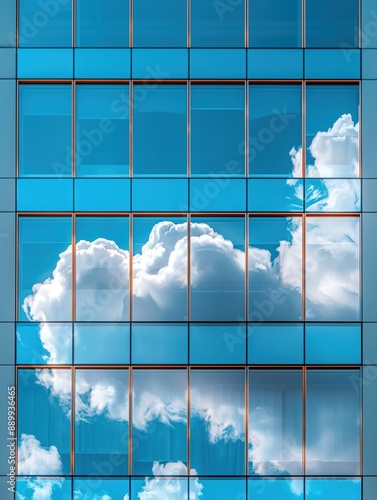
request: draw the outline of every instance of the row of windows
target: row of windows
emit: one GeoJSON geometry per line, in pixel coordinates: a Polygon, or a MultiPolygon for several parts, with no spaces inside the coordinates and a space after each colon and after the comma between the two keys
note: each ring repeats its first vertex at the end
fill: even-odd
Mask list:
{"type": "Polygon", "coordinates": [[[77,365],[153,365],[158,364],[185,365],[189,363],[199,365],[244,365],[248,363],[254,365],[281,365],[323,364],[359,365],[361,361],[361,324],[333,323],[305,323],[281,324],[277,323],[253,324],[237,323],[239,324],[154,323],[17,323],[17,336],[16,363],[23,365],[68,365],[73,363],[77,365]]]}
{"type": "Polygon", "coordinates": [[[114,369],[76,368],[73,373],[68,369],[20,369],[18,373],[18,436],[19,442],[18,475],[68,475],[73,471],[79,475],[145,475],[166,473],[170,476],[191,475],[219,475],[296,476],[304,473],[311,476],[330,475],[356,476],[360,474],[360,377],[358,369],[194,369],[114,369]],[[39,457],[36,463],[29,459],[32,453],[39,457]],[[72,412],[75,416],[74,426],[70,419],[72,412]]]}
{"type": "MultiPolygon", "coordinates": [[[[131,7],[128,0],[77,0],[75,16],[75,45],[82,47],[129,47],[131,38],[134,47],[185,47],[189,44],[193,47],[245,47],[245,39],[250,47],[300,47],[304,38],[306,47],[327,47],[350,48],[359,46],[359,2],[355,0],[285,0],[283,5],[279,0],[269,0],[262,2],[255,0],[134,0],[131,7]]],[[[19,45],[23,47],[68,47],[72,45],[72,0],[19,0],[19,45]]]]}
{"type": "Polygon", "coordinates": [[[19,319],[35,321],[71,321],[73,312],[76,321],[129,321],[132,313],[132,321],[242,321],[246,320],[255,322],[312,320],[317,321],[358,321],[360,316],[359,216],[225,216],[192,216],[189,225],[186,217],[135,216],[130,219],[126,214],[113,217],[103,216],[19,217],[19,319]],[[73,241],[76,251],[72,252],[73,241]]]}
{"type": "Polygon", "coordinates": [[[78,84],[72,89],[70,84],[20,84],[19,92],[19,177],[71,177],[73,170],[76,177],[152,177],[156,176],[193,177],[214,176],[237,177],[298,178],[304,176],[318,178],[343,178],[359,176],[359,86],[354,84],[306,85],[304,93],[301,84],[215,84],[162,84],[154,82],[127,84],[78,84]],[[72,100],[76,103],[72,120],[72,100]]]}
{"type": "Polygon", "coordinates": [[[180,478],[169,478],[163,477],[140,479],[94,477],[73,479],[57,477],[53,480],[45,478],[18,478],[17,483],[17,492],[27,498],[37,490],[45,490],[50,492],[49,500],[76,500],[103,499],[142,500],[153,497],[161,499],[178,500],[188,499],[193,500],[298,500],[332,500],[337,497],[346,500],[361,500],[361,481],[357,478],[332,478],[328,479],[308,478],[270,478],[266,479],[256,478],[245,479],[224,477],[218,478],[202,477],[188,480],[180,478]]]}

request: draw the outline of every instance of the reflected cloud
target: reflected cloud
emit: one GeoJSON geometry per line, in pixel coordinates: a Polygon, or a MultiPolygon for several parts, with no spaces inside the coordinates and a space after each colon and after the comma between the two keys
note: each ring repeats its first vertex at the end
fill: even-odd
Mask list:
{"type": "Polygon", "coordinates": [[[62,463],[60,455],[56,446],[52,446],[49,448],[44,448],[34,435],[22,434],[21,437],[21,441],[18,448],[18,475],[59,475],[62,471],[62,463]]]}

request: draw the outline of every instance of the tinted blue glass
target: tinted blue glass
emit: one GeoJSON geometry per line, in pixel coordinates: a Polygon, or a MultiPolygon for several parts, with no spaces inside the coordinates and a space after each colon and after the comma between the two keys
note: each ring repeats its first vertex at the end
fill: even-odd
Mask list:
{"type": "Polygon", "coordinates": [[[245,370],[200,370],[192,369],[190,375],[190,433],[191,467],[195,469],[198,474],[219,475],[243,475],[245,470],[245,370]]]}
{"type": "Polygon", "coordinates": [[[359,4],[358,0],[306,0],[306,47],[323,47],[350,48],[358,46],[359,4]]]}
{"type": "Polygon", "coordinates": [[[190,64],[189,71],[191,79],[232,79],[246,79],[246,52],[244,49],[226,48],[202,48],[200,49],[190,48],[190,64]]]}
{"type": "Polygon", "coordinates": [[[242,212],[246,211],[246,181],[239,179],[232,179],[229,175],[238,175],[243,168],[237,161],[232,161],[227,164],[227,170],[230,174],[220,172],[226,177],[214,177],[202,179],[190,179],[190,212],[242,212]]]}
{"type": "MultiPolygon", "coordinates": [[[[309,80],[313,79],[322,80],[327,80],[331,79],[344,80],[350,79],[357,80],[361,78],[361,53],[360,49],[349,48],[341,50],[338,48],[332,49],[324,48],[318,49],[305,49],[304,55],[305,79],[309,80]]],[[[363,67],[365,68],[366,65],[364,60],[363,67]]],[[[363,51],[368,53],[369,51],[363,51]]]]}
{"type": "MultiPolygon", "coordinates": [[[[153,470],[156,463],[160,465],[181,462],[185,465],[187,458],[187,370],[133,370],[133,411],[132,415],[133,433],[133,474],[150,474],[153,470]]],[[[171,470],[171,475],[184,475],[186,470],[171,470]]]]}
{"type": "Polygon", "coordinates": [[[235,175],[229,171],[229,165],[238,160],[241,167],[237,175],[244,176],[244,156],[243,145],[245,137],[245,92],[244,85],[192,85],[191,90],[191,172],[193,176],[221,174],[225,172],[229,175],[235,175]]]}
{"type": "Polygon", "coordinates": [[[359,370],[307,370],[307,379],[306,424],[306,474],[315,475],[360,475],[360,375],[359,370]]]}
{"type": "Polygon", "coordinates": [[[306,364],[361,364],[361,329],[360,325],[346,324],[306,324],[306,341],[305,345],[306,353],[306,364]]]}
{"type": "Polygon", "coordinates": [[[135,364],[186,364],[188,361],[188,329],[187,325],[171,324],[132,324],[132,362],[135,364]]]}
{"type": "Polygon", "coordinates": [[[245,499],[245,492],[246,488],[245,479],[229,478],[225,479],[219,478],[214,479],[212,478],[198,478],[190,480],[190,494],[201,492],[200,499],[203,500],[218,500],[221,498],[225,498],[228,500],[240,500],[245,499]]]}
{"type": "Polygon", "coordinates": [[[18,370],[18,474],[25,475],[51,476],[66,475],[70,474],[70,434],[71,427],[70,423],[71,401],[71,370],[59,369],[25,370],[18,370]],[[38,460],[33,460],[33,457],[38,457],[38,460]]]}
{"type": "Polygon", "coordinates": [[[325,321],[358,321],[360,314],[360,222],[358,217],[314,217],[307,217],[306,224],[306,316],[308,320],[325,321]]]}
{"type": "Polygon", "coordinates": [[[133,3],[133,43],[135,47],[186,47],[187,43],[187,4],[185,0],[139,0],[133,3]]]}
{"type": "Polygon", "coordinates": [[[303,479],[299,479],[293,478],[289,479],[277,478],[272,479],[248,479],[248,498],[251,500],[304,500],[304,483],[303,479]]]}
{"type": "Polygon", "coordinates": [[[249,475],[302,475],[302,370],[256,370],[250,369],[249,374],[249,441],[248,445],[249,467],[249,475]]]}
{"type": "Polygon", "coordinates": [[[191,324],[190,329],[190,363],[195,364],[245,364],[246,358],[246,325],[241,323],[237,325],[233,324],[225,325],[203,325],[191,324]]]}
{"type": "Polygon", "coordinates": [[[251,212],[303,212],[303,181],[299,179],[250,179],[248,182],[248,210],[251,212]]]}
{"type": "Polygon", "coordinates": [[[133,92],[134,128],[133,138],[134,142],[134,176],[147,175],[151,176],[180,175],[185,176],[187,169],[186,165],[187,145],[187,104],[186,85],[163,85],[147,86],[135,83],[133,92]]]}
{"type": "Polygon", "coordinates": [[[111,365],[130,364],[130,329],[128,324],[75,324],[74,337],[74,359],[76,364],[98,364],[111,365]]]}
{"type": "MultiPolygon", "coordinates": [[[[131,74],[131,58],[130,49],[110,48],[99,48],[95,49],[91,48],[77,48],[74,53],[75,55],[75,63],[74,74],[75,78],[92,79],[121,79],[130,78],[131,74]]],[[[119,104],[120,112],[128,111],[128,105],[119,104]]]]}
{"type": "Polygon", "coordinates": [[[19,217],[19,317],[20,321],[28,320],[32,321],[70,321],[72,313],[72,303],[71,282],[72,262],[71,241],[72,237],[71,218],[67,217],[19,217]]]}
{"type": "Polygon", "coordinates": [[[33,79],[52,79],[73,78],[73,50],[68,48],[64,49],[60,48],[26,48],[17,50],[17,74],[18,78],[33,79]]]}
{"type": "Polygon", "coordinates": [[[241,217],[192,217],[190,241],[191,247],[191,271],[190,275],[191,281],[190,285],[191,301],[191,321],[242,321],[245,317],[245,219],[241,217]]]}
{"type": "Polygon", "coordinates": [[[308,212],[361,212],[361,184],[359,179],[305,179],[305,210],[308,212]]]}
{"type": "Polygon", "coordinates": [[[245,47],[245,4],[244,0],[238,0],[230,2],[215,1],[209,0],[191,0],[191,43],[193,47],[245,47]]]}
{"type": "Polygon", "coordinates": [[[75,203],[75,211],[88,212],[92,211],[99,212],[129,212],[131,203],[131,187],[129,179],[122,179],[118,178],[114,179],[75,179],[74,189],[75,203]]]}
{"type": "Polygon", "coordinates": [[[303,364],[303,358],[304,337],[302,324],[265,324],[263,325],[250,325],[248,329],[248,364],[303,364]]]}
{"type": "Polygon", "coordinates": [[[47,498],[50,500],[71,500],[71,479],[55,477],[51,479],[36,477],[34,478],[17,479],[16,490],[17,494],[17,498],[23,499],[32,498],[36,499],[38,498],[47,498]]]}
{"type": "Polygon", "coordinates": [[[302,177],[301,158],[302,130],[301,109],[301,85],[249,85],[249,175],[261,177],[302,177]]]}
{"type": "Polygon", "coordinates": [[[17,364],[24,364],[40,365],[45,364],[72,364],[72,324],[50,323],[31,324],[19,323],[17,326],[17,364]]]}
{"type": "Polygon", "coordinates": [[[156,217],[134,217],[133,222],[133,317],[133,321],[182,321],[187,320],[187,222],[185,218],[171,217],[160,218],[156,217]]]}
{"type": "Polygon", "coordinates": [[[71,124],[71,85],[41,85],[20,85],[19,90],[19,162],[20,176],[31,176],[64,177],[72,175],[71,124]],[[60,134],[55,134],[58,129],[60,134]]]}
{"type": "Polygon", "coordinates": [[[188,207],[187,201],[188,195],[188,183],[187,179],[147,179],[133,179],[132,184],[132,208],[134,212],[164,212],[187,211],[188,207]]]}
{"type": "Polygon", "coordinates": [[[74,480],[74,488],[75,500],[106,499],[104,500],[115,499],[128,499],[128,495],[130,492],[129,481],[127,478],[115,479],[110,479],[103,476],[97,478],[85,479],[79,478],[74,480]]]}
{"type": "Polygon", "coordinates": [[[293,218],[279,217],[249,217],[249,224],[249,317],[251,321],[259,322],[280,321],[296,321],[302,319],[302,222],[300,217],[293,218]]]}
{"type": "MultiPolygon", "coordinates": [[[[306,91],[306,140],[307,144],[306,165],[307,177],[329,178],[336,177],[342,178],[347,177],[359,177],[359,87],[355,85],[308,85],[306,91]]],[[[345,186],[339,194],[344,194],[345,186]]],[[[333,193],[329,192],[328,197],[333,193]]]]}
{"type": "Polygon", "coordinates": [[[128,370],[124,369],[114,370],[81,370],[76,370],[75,380],[76,400],[76,408],[75,427],[76,431],[75,448],[75,474],[96,475],[100,473],[109,476],[128,474],[128,455],[129,385],[128,370]]]}
{"type": "Polygon", "coordinates": [[[76,321],[105,321],[110,322],[127,321],[129,317],[129,224],[128,217],[77,217],[76,223],[76,321]]]}
{"type": "Polygon", "coordinates": [[[271,49],[267,50],[263,49],[248,49],[247,54],[248,60],[247,77],[253,79],[303,79],[304,58],[302,49],[271,49]]]}
{"type": "Polygon", "coordinates": [[[283,3],[279,0],[269,0],[262,2],[256,0],[249,0],[249,47],[301,47],[302,42],[301,31],[301,12],[302,8],[300,0],[288,0],[283,3]]]}
{"type": "Polygon", "coordinates": [[[51,212],[54,211],[59,212],[68,211],[72,211],[73,207],[73,179],[56,179],[17,179],[17,211],[51,212]]]}
{"type": "Polygon", "coordinates": [[[57,1],[49,0],[21,0],[19,3],[19,45],[25,47],[68,47],[72,46],[72,0],[61,0],[57,1]]]}
{"type": "Polygon", "coordinates": [[[77,46],[86,47],[129,47],[129,0],[77,0],[77,46]]]}
{"type": "MultiPolygon", "coordinates": [[[[131,500],[140,500],[144,494],[150,495],[149,493],[159,499],[170,499],[172,494],[176,495],[177,499],[188,499],[188,479],[171,478],[165,479],[161,477],[156,478],[152,476],[144,479],[131,479],[131,500]]],[[[167,464],[166,467],[157,463],[153,467],[153,473],[159,476],[165,476],[175,471],[187,471],[186,466],[180,463],[167,464]]]]}
{"type": "Polygon", "coordinates": [[[342,500],[361,500],[361,480],[356,478],[348,479],[341,479],[331,478],[329,479],[307,479],[305,487],[306,491],[306,500],[316,500],[319,498],[322,500],[331,500],[334,498],[342,498],[342,500]]]}
{"type": "Polygon", "coordinates": [[[77,85],[76,92],[77,124],[76,131],[76,173],[77,177],[90,176],[102,176],[106,177],[115,176],[127,176],[129,172],[129,90],[128,85],[77,85]]]}

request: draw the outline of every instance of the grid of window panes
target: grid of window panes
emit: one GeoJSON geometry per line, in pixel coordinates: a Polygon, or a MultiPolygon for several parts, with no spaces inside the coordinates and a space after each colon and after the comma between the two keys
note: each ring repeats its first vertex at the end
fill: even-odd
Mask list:
{"type": "MultiPolygon", "coordinates": [[[[361,500],[361,373],[360,243],[361,173],[359,153],[359,85],[357,81],[177,80],[165,75],[163,80],[18,80],[18,252],[17,331],[18,495],[20,500],[44,498],[52,500],[307,500],[361,500]],[[36,211],[31,198],[40,201],[36,211]]],[[[75,0],[45,0],[19,0],[19,47],[138,48],[358,48],[359,3],[354,0],[271,0],[264,2],[253,0],[75,0]]]]}

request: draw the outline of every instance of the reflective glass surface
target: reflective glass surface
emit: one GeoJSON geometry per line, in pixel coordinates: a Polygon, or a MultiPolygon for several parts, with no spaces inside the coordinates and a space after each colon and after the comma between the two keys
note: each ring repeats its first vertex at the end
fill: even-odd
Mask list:
{"type": "Polygon", "coordinates": [[[249,265],[249,318],[253,321],[263,322],[268,321],[296,321],[302,318],[302,225],[301,218],[271,217],[249,217],[249,251],[248,255],[249,265]]]}
{"type": "Polygon", "coordinates": [[[283,3],[279,0],[269,0],[262,2],[258,0],[249,0],[249,47],[301,47],[302,41],[301,28],[302,18],[302,5],[300,0],[287,0],[283,3]]]}
{"type": "Polygon", "coordinates": [[[99,370],[81,369],[76,371],[75,379],[76,397],[75,404],[76,408],[75,425],[75,473],[79,475],[91,475],[106,474],[107,476],[124,475],[128,474],[128,444],[129,396],[128,384],[129,377],[127,369],[111,370],[107,369],[99,370]]]}
{"type": "Polygon", "coordinates": [[[249,473],[253,475],[297,475],[302,474],[302,370],[249,370],[249,441],[248,445],[249,473]]]}
{"type": "Polygon", "coordinates": [[[130,360],[130,328],[128,324],[115,324],[111,323],[105,324],[76,323],[74,327],[74,358],[75,364],[93,364],[112,365],[129,364],[130,360]]]}
{"type": "Polygon", "coordinates": [[[129,46],[129,0],[77,0],[77,46],[84,47],[125,47],[129,46]]]}
{"type": "Polygon", "coordinates": [[[187,43],[187,4],[185,0],[137,0],[133,5],[133,43],[135,47],[186,47],[187,43]]]}
{"type": "Polygon", "coordinates": [[[129,172],[129,85],[77,85],[76,90],[77,123],[76,128],[76,177],[94,177],[98,176],[111,177],[127,176],[129,172]]]}
{"type": "Polygon", "coordinates": [[[129,224],[128,217],[78,217],[76,221],[76,320],[81,321],[125,321],[129,319],[129,224]]]}
{"type": "Polygon", "coordinates": [[[313,475],[360,475],[360,379],[359,370],[307,370],[306,433],[306,474],[313,475]]]}
{"type": "Polygon", "coordinates": [[[187,169],[186,163],[187,147],[187,104],[186,85],[140,84],[135,84],[133,90],[133,111],[134,115],[133,132],[133,144],[134,176],[163,176],[168,175],[185,176],[187,169]]]}
{"type": "Polygon", "coordinates": [[[72,175],[72,126],[71,122],[72,110],[71,85],[45,85],[41,84],[31,85],[19,85],[19,176],[24,177],[34,177],[38,176],[49,177],[66,177],[72,175]],[[55,134],[58,129],[60,134],[55,134]]]}
{"type": "Polygon", "coordinates": [[[237,176],[244,176],[244,150],[243,146],[245,135],[245,92],[244,85],[191,85],[191,175],[195,176],[223,174],[231,175],[232,171],[230,167],[231,163],[236,161],[240,163],[240,167],[237,171],[237,176]]]}
{"type": "MultiPolygon", "coordinates": [[[[132,416],[133,454],[133,474],[137,475],[142,474],[150,475],[155,467],[168,467],[172,463],[180,462],[183,466],[187,460],[187,370],[133,370],[133,397],[132,416]]],[[[172,470],[170,475],[181,475],[187,473],[183,470],[172,470]]]]}
{"type": "Polygon", "coordinates": [[[71,217],[19,217],[19,274],[18,278],[19,284],[19,319],[39,322],[43,321],[71,321],[72,313],[72,255],[71,244],[72,234],[71,217]]]}
{"type": "Polygon", "coordinates": [[[302,177],[302,167],[301,163],[302,151],[302,120],[301,116],[302,108],[301,85],[283,85],[258,84],[249,86],[249,175],[253,177],[276,177],[291,178],[302,177]]]}
{"type": "Polygon", "coordinates": [[[245,374],[244,370],[201,370],[191,370],[190,377],[190,430],[191,466],[198,474],[223,475],[243,475],[245,468],[245,374]]]}
{"type": "Polygon", "coordinates": [[[243,217],[192,217],[190,232],[191,245],[190,249],[191,255],[190,282],[191,321],[242,321],[245,317],[245,221],[243,217]]]}
{"type": "Polygon", "coordinates": [[[187,364],[188,360],[188,324],[178,324],[160,323],[156,324],[150,323],[142,324],[134,323],[132,326],[132,363],[137,364],[187,364]]]}

